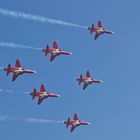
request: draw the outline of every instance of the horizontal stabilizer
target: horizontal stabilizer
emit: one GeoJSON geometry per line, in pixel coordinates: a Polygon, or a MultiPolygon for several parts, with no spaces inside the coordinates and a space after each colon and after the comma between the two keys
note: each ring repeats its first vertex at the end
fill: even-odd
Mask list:
{"type": "Polygon", "coordinates": [[[46,45],[45,52],[45,56],[47,56],[49,52],[49,45],[46,45]]]}
{"type": "Polygon", "coordinates": [[[4,72],[5,70],[6,72],[7,77],[9,75],[11,71],[10,72],[11,67],[10,63],[7,68],[4,68],[4,72]]]}
{"type": "Polygon", "coordinates": [[[69,117],[66,124],[66,127],[67,129],[70,124],[70,119],[69,117]]]}
{"type": "Polygon", "coordinates": [[[36,88],[34,88],[32,96],[33,101],[36,96],[36,88]]]}

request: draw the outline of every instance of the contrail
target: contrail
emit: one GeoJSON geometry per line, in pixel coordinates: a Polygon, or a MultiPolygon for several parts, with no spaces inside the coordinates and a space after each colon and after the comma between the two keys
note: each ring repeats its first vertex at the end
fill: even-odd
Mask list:
{"type": "Polygon", "coordinates": [[[83,28],[87,29],[87,27],[76,24],[71,23],[55,19],[53,19],[46,17],[35,15],[28,14],[21,12],[13,11],[1,8],[0,9],[0,14],[4,16],[10,16],[8,17],[18,18],[30,20],[38,22],[46,23],[57,24],[65,26],[70,26],[83,28]]]}
{"type": "Polygon", "coordinates": [[[17,44],[9,42],[0,42],[0,47],[6,47],[11,48],[22,49],[26,49],[39,50],[43,50],[41,48],[37,48],[33,47],[20,44],[17,44]]]}
{"type": "Polygon", "coordinates": [[[64,123],[64,121],[51,120],[45,119],[30,118],[25,118],[14,116],[0,115],[0,122],[9,121],[22,121],[28,123],[64,123]]]}

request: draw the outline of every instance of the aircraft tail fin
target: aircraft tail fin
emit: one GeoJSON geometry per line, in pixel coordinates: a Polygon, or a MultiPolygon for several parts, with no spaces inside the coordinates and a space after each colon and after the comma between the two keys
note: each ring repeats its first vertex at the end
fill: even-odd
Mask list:
{"type": "Polygon", "coordinates": [[[5,70],[6,72],[7,77],[10,73],[11,65],[9,63],[7,68],[4,68],[4,72],[5,70]]]}

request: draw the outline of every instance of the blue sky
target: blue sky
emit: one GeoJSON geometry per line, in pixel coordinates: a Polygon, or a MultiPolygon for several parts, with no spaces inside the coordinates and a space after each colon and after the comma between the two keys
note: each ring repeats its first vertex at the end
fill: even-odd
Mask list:
{"type": "Polygon", "coordinates": [[[6,0],[0,0],[0,7],[6,9],[15,10],[61,20],[85,26],[90,26],[93,22],[95,25],[100,18],[105,28],[112,30],[116,34],[101,36],[98,40],[94,41],[93,36],[90,36],[87,30],[82,28],[72,27],[46,23],[41,23],[28,20],[18,19],[8,17],[0,15],[0,41],[5,42],[10,42],[42,48],[47,43],[51,45],[53,40],[57,40],[59,47],[73,53],[71,56],[60,56],[52,63],[49,62],[49,57],[45,57],[43,53],[39,51],[24,49],[20,49],[0,48],[0,66],[7,66],[8,62],[14,65],[16,58],[19,58],[23,66],[37,71],[37,75],[25,75],[21,76],[14,82],[11,81],[11,76],[7,77],[1,69],[0,76],[0,89],[7,89],[15,91],[15,93],[11,93],[0,92],[0,115],[17,116],[24,118],[41,118],[55,120],[64,120],[68,117],[72,117],[76,111],[80,119],[85,121],[89,121],[93,125],[80,127],[72,134],[67,130],[63,124],[54,123],[38,124],[29,123],[22,121],[6,121],[0,122],[0,137],[5,140],[14,139],[35,139],[33,140],[60,139],[74,140],[81,139],[112,140],[125,139],[130,140],[135,139],[139,139],[140,113],[139,107],[140,103],[139,75],[140,67],[139,62],[140,58],[139,35],[139,7],[140,3],[138,0],[130,1],[125,0],[123,1],[119,0],[115,1],[109,0],[104,1],[90,0],[73,0],[69,1],[61,0],[57,1],[53,0],[28,1],[6,0]],[[48,91],[60,94],[61,98],[45,100],[41,106],[37,106],[37,100],[32,101],[30,96],[21,93],[25,91],[32,91],[35,86],[38,90],[43,82],[48,91]],[[85,75],[86,70],[90,70],[93,77],[104,81],[105,83],[89,86],[86,91],[82,91],[82,87],[76,83],[75,78],[81,74],[85,75]]]}

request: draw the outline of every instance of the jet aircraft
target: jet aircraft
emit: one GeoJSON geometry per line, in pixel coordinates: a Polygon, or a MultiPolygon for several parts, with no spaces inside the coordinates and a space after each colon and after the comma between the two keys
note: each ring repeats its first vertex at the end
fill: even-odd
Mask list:
{"type": "Polygon", "coordinates": [[[41,83],[40,91],[36,91],[35,87],[33,91],[33,92],[30,93],[30,94],[32,97],[33,100],[36,96],[39,97],[38,101],[38,105],[40,105],[44,99],[47,99],[49,97],[60,97],[60,95],[51,93],[48,93],[45,89],[44,85],[42,84],[41,83]]]}
{"type": "Polygon", "coordinates": [[[73,53],[69,52],[63,51],[59,48],[58,47],[56,40],[55,42],[54,40],[52,48],[49,48],[49,45],[46,45],[45,49],[44,47],[42,51],[46,54],[44,55],[47,56],[48,54],[52,54],[51,55],[50,61],[53,61],[54,60],[56,56],[63,55],[70,55],[73,53]]]}
{"type": "Polygon", "coordinates": [[[64,121],[64,124],[66,124],[66,128],[70,127],[68,126],[71,125],[72,126],[70,132],[73,132],[75,128],[81,125],[88,125],[92,123],[80,121],[78,118],[77,114],[75,112],[73,119],[73,121],[72,119],[71,121],[69,117],[67,121],[64,121]]]}
{"type": "Polygon", "coordinates": [[[7,76],[11,73],[13,73],[13,76],[12,81],[15,81],[18,76],[23,74],[26,73],[33,74],[31,73],[36,73],[36,71],[29,70],[24,68],[24,67],[21,66],[19,59],[16,59],[16,62],[15,67],[11,67],[11,66],[9,63],[6,69],[5,67],[4,70],[5,71],[7,76]]]}
{"type": "Polygon", "coordinates": [[[87,69],[86,76],[87,77],[83,77],[82,74],[81,74],[79,78],[75,79],[79,82],[79,86],[82,82],[84,83],[83,88],[84,91],[87,87],[89,85],[93,83],[100,83],[104,82],[101,80],[97,80],[92,78],[89,71],[87,69]]]}
{"type": "Polygon", "coordinates": [[[91,35],[94,31],[96,33],[95,36],[94,40],[95,38],[95,40],[101,35],[105,33],[110,34],[111,34],[115,33],[109,30],[106,30],[102,25],[102,23],[100,19],[98,22],[98,26],[94,26],[94,25],[93,23],[91,27],[88,27],[88,29],[90,32],[91,35]]]}

